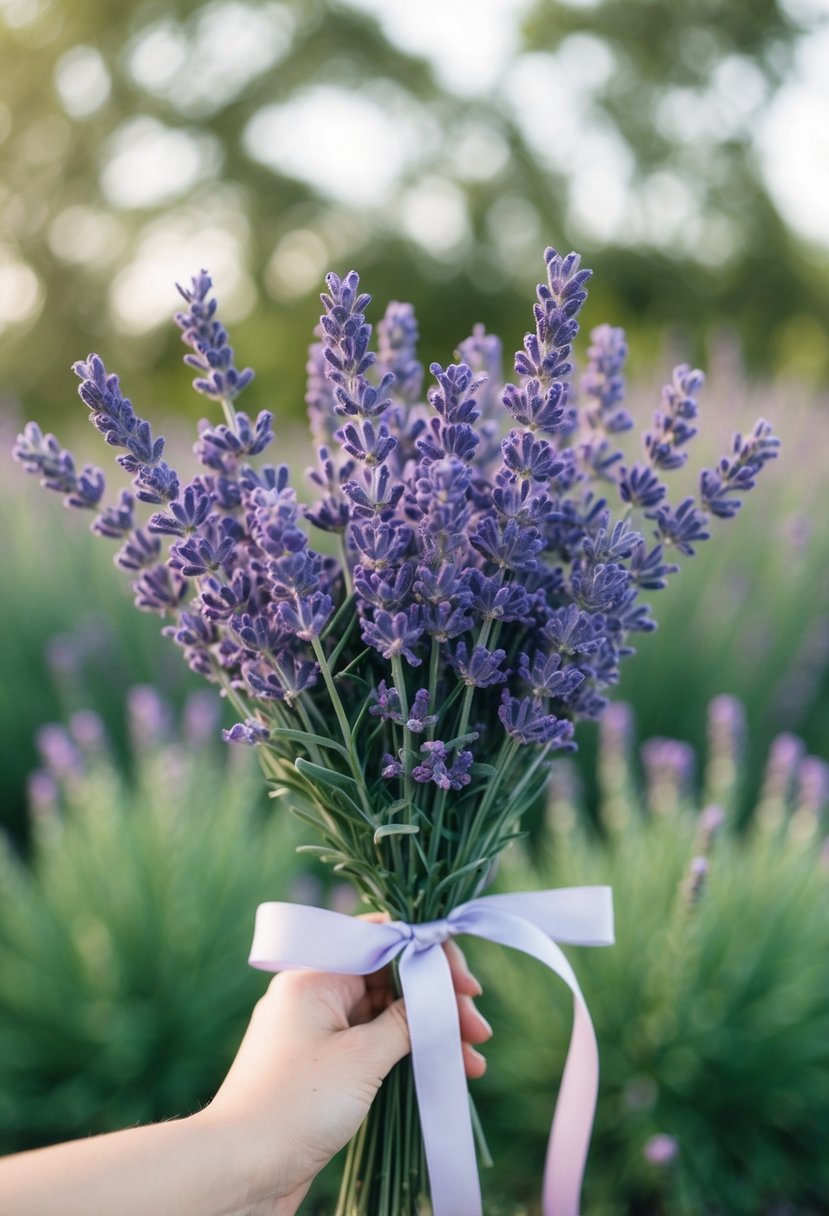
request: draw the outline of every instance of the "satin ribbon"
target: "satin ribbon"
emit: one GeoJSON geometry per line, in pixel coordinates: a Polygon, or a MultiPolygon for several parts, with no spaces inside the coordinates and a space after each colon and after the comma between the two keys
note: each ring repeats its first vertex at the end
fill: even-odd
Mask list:
{"type": "Polygon", "coordinates": [[[611,945],[614,940],[611,890],[607,887],[578,887],[538,892],[483,896],[455,907],[445,919],[417,924],[401,922],[373,923],[309,906],[272,901],[258,906],[250,964],[267,971],[302,968],[357,975],[373,973],[399,957],[399,972],[410,1032],[412,1059],[434,1216],[482,1216],[482,1204],[462,1054],[457,1002],[443,943],[458,934],[470,934],[520,950],[548,966],[566,982],[574,997],[573,1029],[549,1139],[543,1187],[543,1216],[578,1216],[580,1192],[598,1092],[598,1050],[592,1023],[575,974],[557,942],[585,945],[611,945]]]}

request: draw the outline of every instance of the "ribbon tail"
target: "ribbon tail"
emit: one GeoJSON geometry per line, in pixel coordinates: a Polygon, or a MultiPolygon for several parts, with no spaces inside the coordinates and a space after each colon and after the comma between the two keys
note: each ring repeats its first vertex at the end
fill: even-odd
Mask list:
{"type": "Polygon", "coordinates": [[[455,923],[459,930],[517,949],[537,959],[559,975],[572,991],[574,999],[574,1024],[547,1151],[543,1199],[543,1216],[579,1216],[581,1187],[589,1145],[598,1091],[598,1048],[591,1020],[575,974],[562,950],[539,928],[527,920],[493,906],[486,907],[486,899],[466,905],[455,923]]]}
{"type": "Polygon", "coordinates": [[[545,1216],[578,1216],[581,1189],[598,1093],[599,1065],[598,1048],[592,1023],[581,993],[574,990],[574,1020],[571,1039],[548,1143],[544,1176],[543,1197],[545,1216]]]}
{"type": "Polygon", "coordinates": [[[458,1010],[447,958],[440,944],[417,951],[410,944],[400,958],[400,975],[410,1031],[413,1069],[430,1183],[433,1216],[482,1216],[482,1204],[461,1044],[458,1010]]]}

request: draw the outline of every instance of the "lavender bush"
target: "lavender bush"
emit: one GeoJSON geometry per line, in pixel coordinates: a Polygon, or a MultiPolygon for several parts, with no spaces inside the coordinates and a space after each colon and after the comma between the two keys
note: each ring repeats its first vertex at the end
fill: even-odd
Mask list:
{"type": "MultiPolygon", "coordinates": [[[[175,317],[197,375],[193,386],[222,411],[223,421],[202,421],[195,449],[201,470],[187,481],[164,460],[164,443],[135,412],[97,354],[75,365],[82,400],[134,485],[104,506],[104,475],[90,465],[79,470],[70,453],[31,422],[17,441],[14,456],[71,506],[93,511],[92,530],[121,543],[115,561],[132,573],[136,605],[160,616],[191,667],[217,685],[240,714],[227,739],[258,748],[267,776],[323,838],[310,848],[347,875],[371,904],[407,921],[435,919],[478,891],[544,786],[553,754],[572,749],[575,722],[599,717],[634,634],[655,628],[641,593],[661,589],[675,569],[674,554],[692,555],[715,517],[731,518],[778,444],[763,419],[699,480],[699,496],[671,504],[665,477],[684,464],[695,429],[702,375],[683,364],[674,371],[636,461],[625,460],[616,438],[633,425],[624,405],[624,334],[606,325],[593,330],[578,398],[573,387],[572,351],[589,276],[576,255],[547,250],[533,326],[515,357],[515,380],[501,383],[499,341],[479,327],[458,348],[458,363],[430,366],[431,384],[423,396],[412,308],[392,302],[379,324],[375,355],[357,273],[328,277],[318,337],[309,354],[308,406],[318,450],[315,503],[301,510],[284,466],[252,465],[272,440],[270,411],[253,420],[235,404],[253,375],[237,368],[204,271],[182,293],[187,308],[175,317]],[[340,559],[311,550],[302,518],[337,540],[340,559]],[[139,502],[153,508],[145,525],[136,517],[139,502]]],[[[340,1212],[413,1213],[425,1185],[415,1142],[400,1157],[414,1164],[393,1197],[351,1161],[340,1212]]],[[[394,1074],[361,1142],[371,1160],[381,1128],[387,1145],[416,1125],[408,1066],[394,1074]]]]}
{"type": "MultiPolygon", "coordinates": [[[[693,1216],[701,1212],[746,1216],[827,1212],[829,1173],[822,1130],[829,1119],[829,915],[826,892],[829,881],[829,766],[790,735],[782,735],[769,751],[761,790],[747,832],[737,824],[735,792],[745,776],[744,708],[732,697],[719,696],[708,707],[708,746],[691,766],[685,745],[666,739],[649,739],[638,749],[631,707],[615,702],[601,722],[599,756],[600,832],[584,813],[577,769],[567,759],[555,768],[545,829],[529,851],[519,845],[506,854],[498,876],[501,890],[600,882],[613,884],[617,909],[617,946],[610,952],[587,952],[582,964],[603,1053],[597,1123],[585,1183],[585,1209],[593,1216],[693,1216]]],[[[535,1214],[532,1169],[544,1146],[551,1084],[570,1031],[565,1010],[526,997],[531,976],[519,954],[493,957],[472,945],[475,965],[484,985],[483,1010],[495,1028],[488,1071],[477,1094],[496,1157],[490,1191],[524,1199],[535,1214]]]]}
{"type": "Polygon", "coordinates": [[[128,693],[129,776],[116,756],[109,724],[89,708],[73,712],[66,725],[48,723],[37,732],[40,767],[30,775],[28,786],[31,850],[26,863],[0,834],[0,1152],[12,1151],[183,1115],[211,1098],[232,1058],[253,1005],[263,988],[262,977],[237,963],[248,946],[251,899],[292,890],[308,865],[294,855],[298,824],[264,814],[260,775],[247,754],[222,748],[219,738],[219,702],[206,688],[190,695],[180,713],[151,686],[139,685],[128,693]]]}

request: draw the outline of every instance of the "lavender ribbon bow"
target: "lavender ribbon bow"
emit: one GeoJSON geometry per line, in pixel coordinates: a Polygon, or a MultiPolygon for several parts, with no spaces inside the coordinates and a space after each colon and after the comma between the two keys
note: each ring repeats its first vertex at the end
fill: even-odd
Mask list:
{"type": "Polygon", "coordinates": [[[442,943],[460,933],[470,934],[523,951],[547,965],[569,985],[574,997],[573,1029],[548,1145],[543,1191],[543,1216],[578,1216],[580,1193],[598,1091],[598,1050],[592,1023],[576,977],[556,941],[582,945],[611,945],[614,940],[611,890],[607,887],[576,887],[532,893],[490,895],[472,900],[453,909],[445,919],[411,925],[404,922],[372,923],[314,907],[277,902],[259,905],[249,963],[262,970],[308,968],[347,974],[370,974],[399,957],[399,971],[410,1031],[413,1069],[435,1216],[483,1216],[454,988],[442,943]]]}

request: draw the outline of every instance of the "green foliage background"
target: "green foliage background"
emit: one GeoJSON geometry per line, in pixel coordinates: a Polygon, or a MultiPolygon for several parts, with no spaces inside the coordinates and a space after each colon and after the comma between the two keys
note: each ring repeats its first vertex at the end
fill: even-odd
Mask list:
{"type": "MultiPolygon", "coordinates": [[[[533,865],[515,851],[501,875],[505,884],[535,886],[610,880],[616,889],[620,945],[576,958],[602,1043],[604,1085],[588,1186],[596,1216],[711,1213],[825,1212],[829,1179],[816,1132],[829,1120],[825,862],[780,820],[777,836],[752,824],[769,744],[782,730],[797,730],[813,753],[829,758],[829,534],[825,516],[827,405],[816,386],[828,368],[829,255],[789,230],[763,177],[754,133],[795,68],[801,39],[820,22],[804,5],[772,0],[675,5],[671,0],[530,3],[514,51],[544,84],[580,67],[592,81],[570,121],[560,119],[539,90],[533,124],[522,122],[500,86],[473,97],[394,39],[384,18],[335,0],[104,3],[100,0],[0,0],[0,268],[29,266],[39,286],[29,317],[0,336],[0,443],[7,454],[22,418],[37,415],[85,458],[105,464],[96,436],[80,430],[70,362],[96,347],[156,428],[180,436],[205,405],[185,392],[177,331],[112,308],[122,277],[163,242],[218,230],[239,264],[217,283],[241,362],[257,369],[250,407],[275,410],[281,453],[299,473],[310,461],[293,437],[304,412],[304,351],[318,316],[317,283],[325,269],[357,267],[375,299],[373,321],[389,298],[412,299],[420,316],[423,360],[445,359],[478,319],[503,338],[507,354],[521,343],[544,244],[578,248],[597,273],[583,325],[626,324],[631,336],[632,405],[646,420],[672,363],[684,358],[715,366],[702,403],[704,459],[710,461],[761,412],[784,437],[784,451],[742,513],[653,601],[660,631],[642,639],[617,693],[635,706],[642,737],[667,734],[704,747],[706,702],[718,692],[744,699],[750,735],[703,901],[690,909],[679,891],[698,835],[691,798],[660,819],[643,816],[647,795],[628,771],[608,815],[607,761],[594,730],[583,728],[571,783],[584,791],[580,807],[559,786],[552,822],[534,825],[533,865]],[[344,202],[332,180],[313,183],[268,165],[244,135],[254,116],[327,87],[406,117],[414,133],[407,161],[387,196],[344,202]],[[202,150],[196,181],[140,205],[114,201],[106,171],[136,119],[202,150]],[[631,163],[631,226],[602,240],[579,220],[573,180],[591,167],[559,147],[600,129],[631,163]],[[663,120],[677,100],[700,109],[735,64],[760,82],[755,104],[699,137],[663,120]],[[426,182],[448,189],[463,213],[463,235],[442,249],[413,239],[404,222],[406,200],[426,182]],[[676,238],[637,228],[655,181],[667,173],[693,194],[695,222],[676,238]],[[110,85],[101,103],[73,116],[55,83],[79,51],[103,66],[110,85]],[[222,61],[208,33],[228,13],[242,27],[259,21],[272,58],[222,61]],[[179,69],[151,85],[134,70],[134,55],[154,30],[183,48],[179,69]],[[660,1171],[642,1157],[648,1136],[676,1135],[678,1160],[660,1171]],[[319,271],[291,285],[278,270],[284,250],[304,250],[319,271]]],[[[302,888],[292,828],[260,807],[260,777],[249,756],[206,750],[188,759],[179,740],[136,753],[129,741],[123,700],[130,685],[152,681],[179,707],[196,684],[153,618],[135,613],[107,547],[1,455],[0,820],[9,833],[0,862],[0,1138],[4,1150],[178,1112],[208,1098],[231,1054],[261,980],[243,965],[254,902],[302,888]],[[28,816],[23,788],[37,761],[36,728],[90,705],[105,718],[111,747],[64,789],[54,814],[28,816]]],[[[531,1204],[567,1028],[566,1002],[525,996],[542,982],[517,962],[481,954],[487,1009],[498,1031],[481,1100],[498,1162],[487,1186],[493,1213],[531,1204]]],[[[353,131],[354,157],[368,177],[387,151],[353,131]]],[[[331,1209],[326,1181],[308,1211],[331,1209]]]]}
{"type": "MultiPolygon", "coordinates": [[[[303,364],[297,357],[317,317],[316,294],[324,269],[357,265],[379,299],[410,298],[419,310],[427,363],[481,319],[514,349],[523,331],[528,286],[544,244],[578,247],[600,272],[586,325],[606,319],[636,331],[638,351],[654,353],[667,327],[682,334],[686,351],[698,359],[708,336],[724,325],[738,333],[753,373],[782,363],[818,376],[829,364],[824,324],[829,284],[829,256],[791,233],[778,213],[761,172],[754,132],[779,87],[791,77],[801,39],[820,21],[783,0],[678,6],[667,0],[609,0],[585,7],[542,0],[528,9],[512,60],[533,65],[539,84],[530,124],[522,120],[505,85],[470,95],[388,34],[386,24],[358,6],[334,0],[181,0],[120,6],[97,0],[5,0],[0,8],[0,261],[29,266],[38,279],[40,300],[27,322],[7,328],[2,357],[2,390],[26,401],[28,409],[57,422],[73,394],[66,367],[96,345],[123,374],[128,391],[147,408],[167,406],[178,346],[174,332],[128,317],[112,322],[112,288],[166,236],[174,245],[203,230],[219,231],[232,244],[241,274],[217,285],[227,308],[237,314],[236,339],[266,386],[260,400],[295,418],[302,414],[303,364]],[[344,201],[334,173],[312,182],[278,167],[278,149],[250,146],[251,121],[320,91],[376,106],[397,118],[408,158],[387,196],[367,188],[364,202],[344,201]],[[599,239],[579,221],[573,184],[592,169],[577,153],[580,139],[600,130],[631,165],[631,212],[623,233],[599,239]],[[169,170],[169,189],[142,196],[140,180],[111,182],[127,131],[133,144],[148,134],[178,139],[179,161],[196,156],[193,180],[169,170]],[[449,190],[463,212],[463,234],[445,247],[409,238],[403,219],[407,196],[426,182],[449,190]],[[757,98],[748,108],[738,75],[723,95],[720,127],[692,135],[663,117],[676,102],[686,114],[707,104],[715,82],[735,66],[753,80],[757,98]],[[667,174],[693,197],[693,221],[683,225],[663,207],[669,235],[643,226],[648,194],[667,174]],[[319,274],[286,292],[271,264],[273,253],[297,240],[319,260],[319,274]],[[66,101],[65,79],[78,62],[103,76],[101,99],[66,101]],[[573,113],[555,113],[541,85],[576,75],[581,64],[586,84],[573,87],[573,113]]],[[[356,127],[348,139],[367,184],[392,149],[374,145],[356,127]]],[[[315,138],[322,147],[328,135],[324,115],[315,138]]]]}

